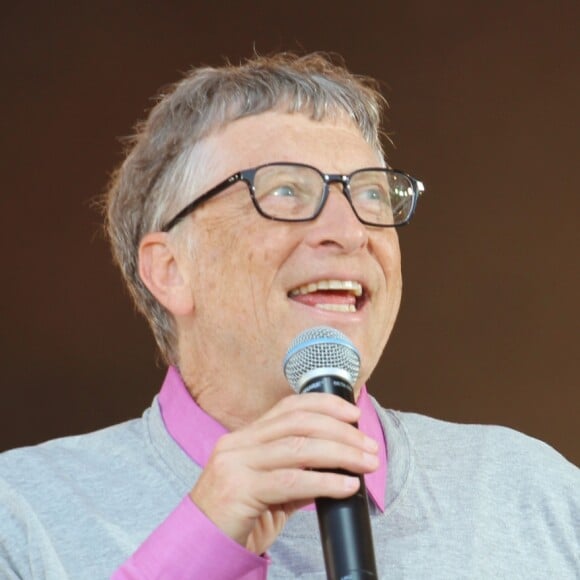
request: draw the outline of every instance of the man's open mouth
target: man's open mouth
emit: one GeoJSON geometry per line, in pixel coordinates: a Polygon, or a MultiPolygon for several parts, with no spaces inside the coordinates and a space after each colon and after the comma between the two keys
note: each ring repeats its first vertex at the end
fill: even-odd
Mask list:
{"type": "Polygon", "coordinates": [[[361,282],[349,280],[323,279],[318,281],[305,284],[294,289],[289,292],[288,296],[292,299],[306,305],[324,310],[340,312],[348,312],[353,313],[360,309],[366,300],[366,293],[361,282]]]}

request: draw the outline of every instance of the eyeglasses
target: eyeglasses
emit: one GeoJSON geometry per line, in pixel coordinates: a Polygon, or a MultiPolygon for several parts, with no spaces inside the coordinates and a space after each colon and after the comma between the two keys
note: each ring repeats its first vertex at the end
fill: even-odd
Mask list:
{"type": "Polygon", "coordinates": [[[237,172],[191,202],[161,228],[163,232],[168,232],[198,207],[237,182],[246,183],[253,204],[259,214],[268,219],[289,222],[302,222],[316,219],[320,214],[328,198],[330,183],[342,183],[342,191],[360,222],[367,225],[382,227],[395,227],[408,224],[416,207],[418,198],[424,191],[423,183],[401,171],[383,168],[363,168],[348,175],[338,174],[324,174],[315,167],[298,163],[276,162],[237,172]]]}

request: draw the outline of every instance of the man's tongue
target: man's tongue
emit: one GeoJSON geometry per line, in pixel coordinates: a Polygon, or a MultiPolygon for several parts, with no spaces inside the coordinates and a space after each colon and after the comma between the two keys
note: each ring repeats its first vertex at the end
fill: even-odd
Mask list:
{"type": "Polygon", "coordinates": [[[338,290],[327,290],[323,291],[318,291],[292,297],[292,299],[306,305],[315,307],[320,304],[352,305],[356,306],[356,297],[351,292],[338,290]]]}

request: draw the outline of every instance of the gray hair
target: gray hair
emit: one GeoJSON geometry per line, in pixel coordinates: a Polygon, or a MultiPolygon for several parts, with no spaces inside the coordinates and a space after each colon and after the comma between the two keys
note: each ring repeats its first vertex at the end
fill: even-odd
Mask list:
{"type": "Polygon", "coordinates": [[[135,134],[128,143],[127,155],[112,177],[105,201],[107,230],[115,259],[120,268],[137,307],[149,322],[162,355],[168,364],[177,364],[176,334],[173,316],[152,296],[138,274],[138,255],[140,242],[147,233],[159,231],[170,215],[192,200],[192,185],[196,164],[196,145],[205,137],[234,120],[272,110],[307,114],[315,121],[346,114],[359,128],[366,141],[382,155],[380,132],[381,116],[385,103],[374,80],[352,74],[340,63],[333,62],[327,55],[316,53],[298,57],[293,54],[283,53],[272,56],[256,56],[238,66],[228,64],[220,68],[204,67],[191,70],[183,79],[161,95],[146,119],[137,125],[135,134]]]}

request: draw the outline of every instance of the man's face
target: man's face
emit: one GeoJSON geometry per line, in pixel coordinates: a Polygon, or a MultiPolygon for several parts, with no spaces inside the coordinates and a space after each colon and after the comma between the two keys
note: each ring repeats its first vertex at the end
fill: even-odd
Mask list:
{"type": "MultiPolygon", "coordinates": [[[[373,228],[359,223],[338,185],[332,185],[328,200],[320,216],[312,222],[288,223],[269,220],[259,215],[253,206],[245,184],[237,183],[196,210],[181,226],[190,240],[180,260],[195,305],[191,313],[177,319],[181,367],[185,377],[208,382],[211,378],[223,388],[230,382],[233,388],[276,393],[287,392],[288,386],[282,373],[282,361],[292,340],[305,329],[320,325],[331,326],[345,333],[360,351],[362,368],[357,390],[376,366],[393,326],[401,298],[400,256],[397,235],[393,228],[373,228]]],[[[301,114],[269,112],[236,120],[206,139],[201,145],[200,156],[203,170],[197,172],[200,193],[239,170],[275,161],[308,163],[326,173],[349,173],[357,169],[382,165],[379,156],[365,141],[357,128],[347,120],[317,122],[301,114]]]]}

